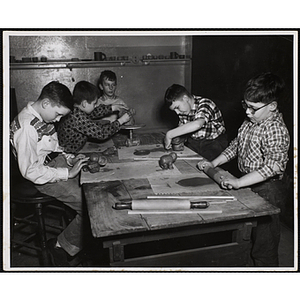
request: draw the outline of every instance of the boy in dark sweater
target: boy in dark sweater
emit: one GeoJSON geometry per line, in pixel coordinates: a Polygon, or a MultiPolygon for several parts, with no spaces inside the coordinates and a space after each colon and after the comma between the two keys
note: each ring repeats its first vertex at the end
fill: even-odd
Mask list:
{"type": "Polygon", "coordinates": [[[112,111],[117,111],[123,109],[122,104],[108,105],[96,104],[99,97],[99,93],[96,86],[86,81],[80,81],[75,86],[73,93],[74,108],[72,112],[61,120],[58,125],[58,136],[60,145],[64,147],[65,151],[76,154],[81,150],[89,138],[104,140],[110,137],[120,130],[121,125],[129,121],[132,116],[128,113],[126,113],[116,120],[110,123],[96,122],[96,120],[101,118],[104,116],[112,113],[112,111]]]}

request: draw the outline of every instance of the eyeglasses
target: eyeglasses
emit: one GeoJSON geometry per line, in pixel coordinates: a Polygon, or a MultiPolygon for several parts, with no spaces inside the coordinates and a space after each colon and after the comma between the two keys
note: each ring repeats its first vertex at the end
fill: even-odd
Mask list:
{"type": "Polygon", "coordinates": [[[259,110],[267,106],[273,102],[271,102],[266,104],[258,108],[254,108],[250,106],[247,105],[244,99],[243,101],[242,99],[241,103],[244,110],[250,109],[248,110],[251,112],[249,113],[254,114],[259,110]]]}

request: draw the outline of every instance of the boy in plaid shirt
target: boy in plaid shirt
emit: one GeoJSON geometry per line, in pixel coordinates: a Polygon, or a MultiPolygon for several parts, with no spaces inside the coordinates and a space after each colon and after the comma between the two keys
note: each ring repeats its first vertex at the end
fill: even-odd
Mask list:
{"type": "MultiPolygon", "coordinates": [[[[222,154],[210,162],[203,162],[198,165],[201,170],[205,164],[209,164],[213,167],[221,165],[237,157],[238,161],[238,166],[243,176],[233,179],[226,179],[221,183],[221,187],[227,189],[238,189],[244,187],[251,186],[251,189],[265,199],[282,210],[284,209],[287,193],[286,187],[282,180],[288,159],[288,151],[290,143],[290,136],[281,114],[277,107],[284,84],[281,78],[270,73],[265,73],[255,77],[248,82],[242,103],[242,105],[246,112],[247,117],[239,129],[237,136],[224,151],[222,154]]],[[[278,266],[278,248],[280,237],[280,223],[278,214],[260,220],[253,232],[253,248],[251,253],[255,266],[278,266]]]]}
{"type": "Polygon", "coordinates": [[[165,100],[170,109],[176,112],[179,118],[179,126],[167,132],[164,140],[165,148],[170,150],[172,139],[181,136],[187,136],[186,146],[190,148],[204,157],[209,160],[211,160],[218,156],[227,146],[227,138],[225,132],[226,131],[224,121],[221,112],[214,102],[209,99],[193,95],[188,92],[185,87],[177,84],[174,84],[168,88],[165,95],[165,100]]]}

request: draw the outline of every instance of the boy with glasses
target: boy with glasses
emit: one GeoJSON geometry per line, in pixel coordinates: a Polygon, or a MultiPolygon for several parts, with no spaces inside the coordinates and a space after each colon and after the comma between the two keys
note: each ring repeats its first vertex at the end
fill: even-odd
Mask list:
{"type": "MultiPolygon", "coordinates": [[[[198,166],[201,170],[207,164],[216,167],[225,163],[237,157],[238,161],[238,167],[242,174],[241,178],[229,179],[225,178],[220,186],[225,189],[237,189],[250,186],[252,190],[268,201],[282,210],[284,209],[287,195],[286,187],[282,181],[288,160],[288,151],[290,143],[290,136],[281,114],[277,108],[284,85],[282,78],[270,73],[265,73],[252,78],[248,83],[244,95],[244,99],[241,104],[245,110],[247,117],[239,129],[237,136],[223,152],[211,162],[207,162],[199,163],[198,166]]],[[[278,247],[280,236],[280,224],[278,215],[275,215],[258,221],[257,227],[253,232],[253,248],[251,253],[255,266],[278,266],[278,247]]]]}

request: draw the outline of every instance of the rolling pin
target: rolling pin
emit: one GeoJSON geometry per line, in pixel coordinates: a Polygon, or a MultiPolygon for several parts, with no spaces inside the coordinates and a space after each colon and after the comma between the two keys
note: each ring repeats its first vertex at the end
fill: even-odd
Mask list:
{"type": "Polygon", "coordinates": [[[125,209],[138,210],[179,210],[200,209],[204,209],[208,207],[209,203],[206,201],[192,202],[188,200],[133,200],[130,202],[122,202],[124,203],[119,202],[114,204],[113,208],[119,210],[125,209]]]}
{"type": "Polygon", "coordinates": [[[223,177],[224,177],[221,173],[217,171],[213,168],[210,167],[206,165],[203,170],[205,174],[206,174],[212,179],[219,184],[223,181],[223,177]]]}

